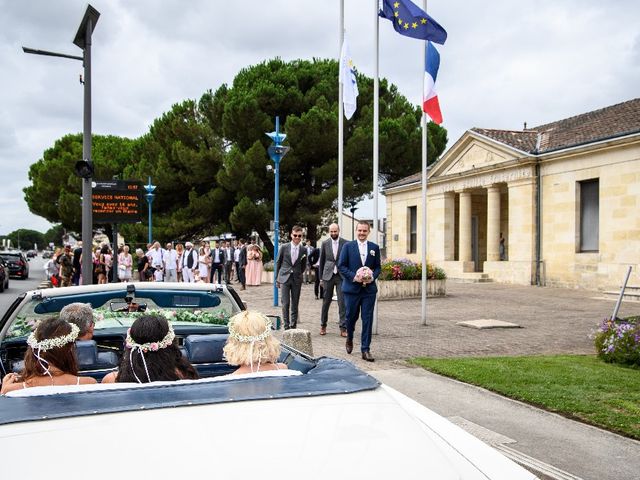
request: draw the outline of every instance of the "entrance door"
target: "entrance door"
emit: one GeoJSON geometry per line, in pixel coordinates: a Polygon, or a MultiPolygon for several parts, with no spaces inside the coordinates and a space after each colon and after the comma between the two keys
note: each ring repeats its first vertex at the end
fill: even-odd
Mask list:
{"type": "Polygon", "coordinates": [[[471,223],[472,232],[471,233],[471,237],[472,245],[471,243],[472,253],[472,260],[474,263],[474,271],[477,272],[481,271],[481,268],[479,254],[479,227],[478,216],[472,216],[471,223]]]}

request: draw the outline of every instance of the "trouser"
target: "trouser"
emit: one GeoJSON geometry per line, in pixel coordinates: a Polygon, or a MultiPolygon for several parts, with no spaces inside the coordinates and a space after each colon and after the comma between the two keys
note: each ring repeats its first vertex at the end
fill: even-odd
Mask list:
{"type": "Polygon", "coordinates": [[[376,294],[352,294],[344,293],[346,311],[347,333],[347,338],[352,342],[356,323],[361,312],[362,322],[361,345],[361,352],[369,352],[370,348],[373,319],[373,314],[376,298],[376,294]]]}
{"type": "Polygon", "coordinates": [[[177,280],[177,273],[176,269],[166,269],[165,272],[165,277],[164,281],[167,282],[176,282],[177,280]]]}
{"type": "Polygon", "coordinates": [[[287,281],[281,284],[282,296],[282,308],[284,328],[286,329],[293,328],[295,329],[297,325],[298,315],[298,307],[302,282],[302,278],[296,278],[292,275],[290,275],[287,281]]]}
{"type": "Polygon", "coordinates": [[[319,271],[319,267],[311,267],[313,272],[314,272],[314,293],[316,298],[321,298],[323,297],[323,293],[324,287],[320,277],[319,271]]]}
{"type": "Polygon", "coordinates": [[[223,265],[220,263],[212,263],[211,267],[210,278],[210,283],[214,283],[215,279],[215,275],[217,271],[218,277],[218,283],[222,285],[223,265]]]}
{"type": "Polygon", "coordinates": [[[189,267],[184,267],[182,271],[183,278],[183,282],[188,283],[194,283],[195,281],[194,275],[192,269],[188,268],[189,267]]]}
{"type": "Polygon", "coordinates": [[[224,265],[224,275],[225,283],[229,284],[231,281],[232,272],[233,262],[226,262],[224,265]]]}
{"type": "Polygon", "coordinates": [[[245,270],[246,269],[241,266],[240,262],[235,262],[235,265],[238,279],[242,286],[245,287],[246,285],[246,281],[245,270]]]}
{"type": "Polygon", "coordinates": [[[332,279],[323,281],[324,288],[321,315],[321,326],[326,327],[328,322],[328,313],[332,301],[334,286],[337,294],[337,298],[339,315],[339,326],[341,330],[346,329],[346,319],[344,297],[342,291],[342,278],[338,273],[332,275],[332,279]]]}

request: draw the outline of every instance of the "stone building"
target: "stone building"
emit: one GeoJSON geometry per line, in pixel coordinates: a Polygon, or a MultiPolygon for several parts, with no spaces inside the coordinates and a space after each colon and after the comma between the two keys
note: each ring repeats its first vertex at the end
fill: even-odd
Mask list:
{"type": "MultiPolygon", "coordinates": [[[[474,280],[490,279],[507,283],[553,285],[594,289],[603,289],[620,285],[629,265],[635,266],[631,282],[640,283],[640,214],[640,98],[533,128],[515,131],[474,128],[466,132],[428,171],[427,254],[429,261],[443,267],[450,277],[474,280]]],[[[421,173],[384,186],[387,199],[387,240],[388,258],[408,257],[419,261],[422,229],[421,173]]]]}

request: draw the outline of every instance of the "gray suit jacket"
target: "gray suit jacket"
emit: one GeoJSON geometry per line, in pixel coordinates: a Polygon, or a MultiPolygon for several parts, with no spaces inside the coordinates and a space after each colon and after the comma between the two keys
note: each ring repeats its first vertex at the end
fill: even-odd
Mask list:
{"type": "Polygon", "coordinates": [[[334,273],[334,267],[337,267],[337,263],[342,249],[347,242],[344,238],[338,237],[338,247],[337,258],[334,258],[332,244],[332,239],[330,238],[324,241],[321,246],[319,266],[322,280],[330,281],[334,273]]]}
{"type": "Polygon", "coordinates": [[[277,264],[277,282],[284,283],[292,276],[295,282],[302,282],[302,275],[306,268],[307,259],[306,248],[300,242],[298,249],[298,257],[294,265],[291,260],[291,243],[289,242],[282,246],[278,253],[277,264]]]}

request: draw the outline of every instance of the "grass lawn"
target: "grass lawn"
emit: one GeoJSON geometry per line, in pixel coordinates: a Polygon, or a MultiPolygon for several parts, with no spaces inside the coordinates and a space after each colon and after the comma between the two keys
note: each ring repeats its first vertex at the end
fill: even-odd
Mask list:
{"type": "Polygon", "coordinates": [[[412,362],[430,371],[482,387],[508,397],[518,400],[640,440],[640,370],[603,362],[594,356],[559,355],[555,356],[533,356],[441,359],[427,358],[414,358],[412,362]]]}

